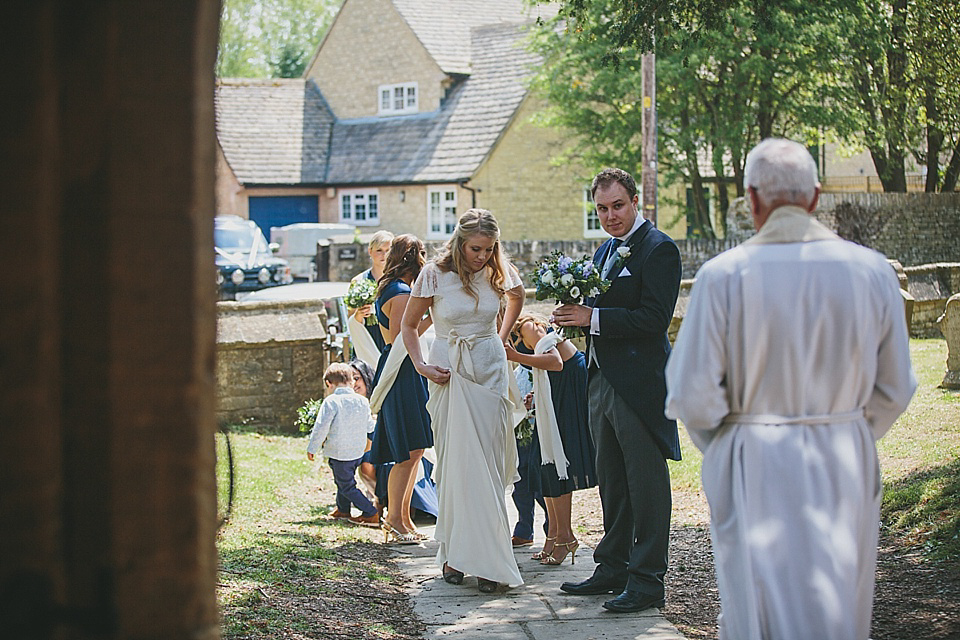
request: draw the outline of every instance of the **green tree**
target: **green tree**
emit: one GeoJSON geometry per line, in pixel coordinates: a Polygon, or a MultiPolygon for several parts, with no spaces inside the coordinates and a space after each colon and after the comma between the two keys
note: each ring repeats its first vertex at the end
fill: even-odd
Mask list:
{"type": "MultiPolygon", "coordinates": [[[[657,90],[659,163],[667,182],[679,181],[692,187],[694,234],[714,238],[704,187],[708,180],[717,180],[718,207],[725,212],[729,202],[727,186],[732,183],[740,196],[745,153],[760,139],[774,135],[789,135],[817,144],[822,127],[850,133],[855,124],[843,110],[836,107],[837,53],[829,44],[837,41],[838,24],[815,3],[788,1],[739,0],[714,30],[700,30],[694,39],[689,33],[664,33],[657,43],[657,90]]],[[[640,68],[641,44],[618,45],[619,29],[612,21],[596,17],[616,14],[618,0],[593,0],[589,10],[572,19],[568,13],[541,28],[534,45],[546,58],[535,83],[551,105],[545,116],[550,123],[568,128],[577,136],[573,149],[589,166],[613,163],[633,171],[640,167],[640,68]]]]}
{"type": "Polygon", "coordinates": [[[217,66],[217,76],[224,77],[297,77],[302,75],[309,60],[341,4],[341,0],[223,0],[217,66]]]}
{"type": "MultiPolygon", "coordinates": [[[[886,191],[906,191],[906,161],[911,157],[927,169],[925,191],[953,191],[960,177],[960,107],[960,3],[937,0],[825,0],[812,3],[768,2],[749,2],[756,28],[762,32],[769,16],[785,15],[799,18],[812,12],[820,17],[825,37],[816,45],[830,51],[834,62],[821,89],[821,112],[834,110],[832,118],[805,117],[806,124],[816,124],[826,137],[861,143],[868,148],[886,191]]],[[[560,0],[560,14],[576,26],[601,14],[607,22],[606,47],[598,61],[616,64],[626,46],[649,50],[656,44],[658,56],[664,55],[668,46],[686,53],[717,45],[712,36],[727,29],[731,20],[744,9],[741,0],[611,0],[599,14],[594,0],[560,0]]],[[[784,31],[783,37],[800,38],[804,31],[784,31]]],[[[785,62],[777,55],[768,59],[773,65],[785,62]]],[[[583,39],[584,31],[573,31],[583,39]]]]}

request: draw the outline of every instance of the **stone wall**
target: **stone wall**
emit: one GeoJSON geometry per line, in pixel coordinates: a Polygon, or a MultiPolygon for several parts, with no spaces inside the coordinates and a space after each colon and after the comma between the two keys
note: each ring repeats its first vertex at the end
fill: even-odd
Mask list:
{"type": "MultiPolygon", "coordinates": [[[[942,336],[936,321],[944,312],[948,298],[960,291],[960,263],[937,263],[903,268],[907,283],[907,290],[913,298],[910,328],[911,337],[922,338],[937,338],[942,336]]],[[[671,342],[675,340],[676,334],[685,315],[694,279],[683,279],[681,283],[680,291],[672,322],[668,331],[671,342]]]]}
{"type": "Polygon", "coordinates": [[[843,208],[860,218],[869,236],[862,243],[901,263],[906,267],[943,262],[952,262],[960,259],[960,193],[942,194],[911,193],[907,194],[862,194],[822,194],[817,211],[818,218],[833,229],[838,229],[837,212],[843,208]]]}
{"type": "Polygon", "coordinates": [[[936,321],[944,312],[947,301],[951,296],[960,292],[960,262],[928,264],[904,268],[908,283],[908,290],[915,300],[910,334],[915,337],[938,338],[942,336],[936,321]]]}
{"type": "Polygon", "coordinates": [[[220,302],[217,306],[217,416],[219,421],[228,425],[253,424],[274,427],[287,432],[295,432],[296,411],[306,400],[323,397],[322,375],[330,359],[326,330],[327,313],[322,301],[299,301],[295,302],[220,302]]]}

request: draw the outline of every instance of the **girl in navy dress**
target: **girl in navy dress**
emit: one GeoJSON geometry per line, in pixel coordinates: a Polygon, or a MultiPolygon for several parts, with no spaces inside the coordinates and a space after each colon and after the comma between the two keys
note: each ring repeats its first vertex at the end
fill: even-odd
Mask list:
{"type": "MultiPolygon", "coordinates": [[[[383,522],[386,539],[399,543],[415,543],[427,537],[417,531],[411,517],[410,503],[424,449],[433,446],[433,435],[426,407],[428,394],[425,380],[416,371],[401,342],[396,340],[400,330],[401,322],[410,294],[410,285],[417,278],[424,264],[424,245],[414,235],[404,234],[393,239],[384,272],[378,284],[378,295],[374,305],[385,346],[378,365],[371,404],[378,412],[377,423],[370,452],[370,461],[375,464],[394,462],[387,482],[388,510],[383,522]],[[392,359],[389,354],[399,348],[392,359]]],[[[420,335],[430,326],[431,320],[427,315],[418,325],[420,335]]]]}
{"type": "MultiPolygon", "coordinates": [[[[374,313],[373,305],[365,305],[358,308],[348,307],[349,318],[348,327],[356,357],[365,362],[372,367],[376,367],[381,353],[385,345],[383,336],[377,324],[367,324],[365,319],[374,313]],[[356,334],[361,331],[368,335],[372,341],[362,340],[362,336],[356,334]]],[[[383,275],[387,258],[394,236],[390,231],[381,230],[373,234],[368,245],[368,251],[371,261],[371,267],[363,271],[352,278],[351,282],[364,279],[377,283],[383,275]]]]}
{"type": "Polygon", "coordinates": [[[536,376],[538,370],[547,372],[548,385],[541,384],[541,388],[549,387],[550,398],[534,397],[537,413],[528,472],[532,490],[540,490],[545,499],[549,522],[546,540],[542,551],[533,556],[544,565],[559,565],[569,552],[573,563],[579,544],[572,531],[571,518],[572,491],[596,486],[595,450],[588,424],[586,357],[568,340],[564,340],[551,331],[546,318],[537,313],[524,313],[515,322],[513,335],[514,341],[506,346],[507,358],[512,361],[532,367],[536,376]],[[534,355],[519,353],[514,345],[521,341],[534,355]],[[550,403],[554,420],[548,419],[546,403],[550,403]]]}

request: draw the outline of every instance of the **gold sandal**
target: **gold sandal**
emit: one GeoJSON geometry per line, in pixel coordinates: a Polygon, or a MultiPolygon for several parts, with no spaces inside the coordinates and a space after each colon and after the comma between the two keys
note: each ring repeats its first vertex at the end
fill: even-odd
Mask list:
{"type": "Polygon", "coordinates": [[[549,542],[555,542],[558,537],[546,537],[544,545],[544,549],[531,555],[532,559],[540,561],[550,556],[553,550],[552,547],[549,553],[545,551],[546,544],[549,542]]]}
{"type": "Polygon", "coordinates": [[[381,528],[385,533],[384,543],[406,545],[419,544],[419,542],[413,534],[400,532],[384,520],[381,524],[381,528]]]}
{"type": "Polygon", "coordinates": [[[560,547],[564,547],[566,550],[563,555],[559,559],[551,554],[540,560],[540,564],[546,566],[556,566],[561,565],[567,554],[571,554],[571,564],[575,564],[575,553],[579,547],[579,543],[577,539],[572,540],[572,541],[564,543],[556,543],[554,548],[560,547]]]}

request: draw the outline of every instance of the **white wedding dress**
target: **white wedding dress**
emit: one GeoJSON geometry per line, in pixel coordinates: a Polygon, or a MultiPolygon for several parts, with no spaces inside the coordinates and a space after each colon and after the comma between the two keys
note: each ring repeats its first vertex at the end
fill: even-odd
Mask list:
{"type": "MultiPolygon", "coordinates": [[[[427,406],[432,421],[437,459],[434,475],[438,486],[439,512],[435,535],[440,544],[437,560],[465,573],[513,586],[523,584],[513,553],[504,493],[517,479],[517,454],[513,426],[523,414],[523,408],[510,401],[510,385],[513,378],[495,325],[501,301],[487,280],[487,268],[473,275],[472,282],[480,301],[467,294],[457,273],[441,271],[432,261],[426,265],[412,288],[413,297],[433,297],[431,309],[436,336],[427,359],[428,363],[451,369],[451,380],[445,385],[429,384],[430,397],[427,406]]],[[[509,269],[504,288],[511,289],[522,283],[509,269]]]]}

